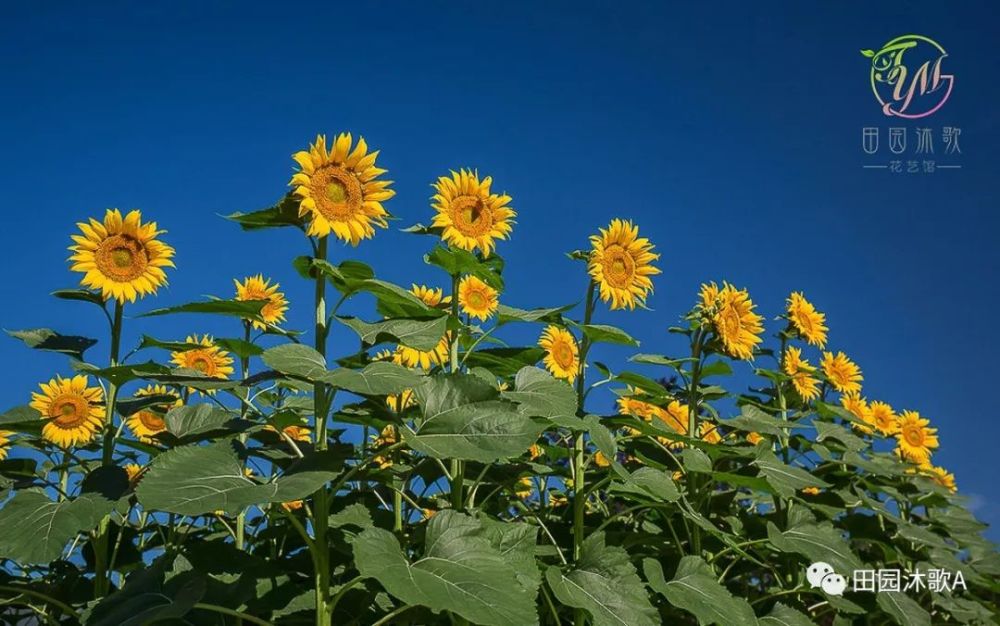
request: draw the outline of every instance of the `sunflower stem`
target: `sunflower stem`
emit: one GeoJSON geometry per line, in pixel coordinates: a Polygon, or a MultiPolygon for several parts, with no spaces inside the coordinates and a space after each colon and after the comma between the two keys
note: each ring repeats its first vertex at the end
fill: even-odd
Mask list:
{"type": "MultiPolygon", "coordinates": [[[[586,503],[584,453],[585,449],[584,432],[576,432],[574,443],[573,462],[573,489],[574,493],[573,506],[573,560],[578,561],[581,555],[585,532],[584,520],[586,503]]],[[[586,413],[584,406],[586,387],[586,361],[590,347],[590,341],[584,332],[581,341],[579,360],[579,369],[576,380],[576,389],[578,408],[578,416],[583,417],[586,413]]],[[[596,283],[591,280],[587,286],[583,326],[590,325],[594,311],[596,283]]],[[[574,623],[578,626],[582,626],[585,620],[585,612],[581,609],[574,609],[574,623]]]]}
{"type": "MultiPolygon", "coordinates": [[[[329,505],[327,487],[323,485],[314,493],[313,525],[315,537],[313,546],[316,566],[315,579],[315,596],[316,622],[317,626],[329,626],[331,619],[329,604],[330,575],[327,536],[329,505]]],[[[326,353],[327,327],[325,292],[326,280],[324,275],[318,272],[315,278],[315,349],[325,358],[326,353]]],[[[323,383],[317,382],[314,386],[314,442],[316,451],[321,452],[327,449],[327,414],[328,410],[327,389],[323,383]]],[[[325,236],[319,238],[316,253],[317,260],[326,261],[329,240],[325,236]]]]}
{"type": "MultiPolygon", "coordinates": [[[[462,461],[453,458],[450,463],[452,508],[457,511],[463,510],[464,494],[464,469],[462,461]]],[[[461,323],[459,313],[459,302],[458,291],[460,276],[456,274],[451,276],[452,284],[451,315],[461,329],[461,323]]],[[[452,339],[450,347],[450,371],[453,375],[458,372],[460,367],[458,355],[460,332],[456,330],[452,339]]]]}
{"type": "MultiPolygon", "coordinates": [[[[699,421],[698,392],[702,368],[702,352],[704,337],[703,329],[699,328],[695,333],[692,342],[692,370],[690,379],[689,398],[688,436],[694,438],[698,436],[699,421]]],[[[691,491],[692,500],[697,502],[701,487],[699,477],[693,474],[688,474],[687,478],[691,491]]],[[[695,556],[701,556],[701,531],[696,525],[692,530],[692,551],[695,556]]]]}

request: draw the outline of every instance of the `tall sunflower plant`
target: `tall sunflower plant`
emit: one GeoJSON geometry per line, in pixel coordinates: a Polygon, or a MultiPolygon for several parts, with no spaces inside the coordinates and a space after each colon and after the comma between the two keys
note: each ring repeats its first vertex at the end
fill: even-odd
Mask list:
{"type": "Polygon", "coordinates": [[[29,348],[63,353],[69,361],[0,417],[0,617],[4,622],[112,625],[178,621],[191,624],[427,624],[546,625],[995,623],[1000,557],[957,491],[954,475],[934,463],[940,436],[929,418],[866,395],[861,367],[832,342],[826,318],[801,291],[759,309],[746,288],[711,280],[647,344],[673,346],[671,354],[639,353],[637,339],[612,322],[647,304],[661,269],[661,253],[632,220],[613,218],[569,257],[578,260],[579,304],[519,306],[504,276],[503,244],[516,233],[514,199],[473,168],[444,172],[433,179],[427,220],[402,232],[426,236],[432,284],[395,285],[343,252],[387,236],[392,183],[365,139],[345,133],[317,139],[295,154],[288,194],[270,208],[227,216],[244,230],[295,229],[303,236],[291,264],[313,288],[312,302],[288,302],[280,285],[254,267],[206,301],[150,307],[175,264],[167,233],[137,211],[113,211],[79,224],[71,242],[70,269],[80,276],[80,288],[54,291],[56,298],[83,303],[108,322],[106,338],[73,337],[45,328],[9,332],[29,348]],[[184,315],[192,330],[183,337],[136,336],[132,318],[184,315]],[[596,360],[608,343],[636,351],[622,370],[596,360]],[[923,571],[925,583],[875,591],[855,583],[882,579],[908,581],[923,571]],[[197,326],[210,315],[230,321],[224,337],[207,335],[197,326]],[[289,327],[293,314],[310,321],[305,331],[289,327]],[[537,342],[511,344],[529,327],[537,342]]]}

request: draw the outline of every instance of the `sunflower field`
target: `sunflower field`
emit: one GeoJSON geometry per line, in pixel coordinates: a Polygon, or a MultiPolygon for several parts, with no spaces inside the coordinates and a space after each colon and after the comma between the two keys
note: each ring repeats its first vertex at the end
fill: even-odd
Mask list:
{"type": "Polygon", "coordinates": [[[288,260],[314,289],[312,329],[289,329],[284,291],[266,275],[238,277],[234,286],[203,286],[220,297],[187,303],[150,303],[174,270],[175,252],[162,225],[137,211],[110,210],[78,224],[68,243],[78,286],[53,292],[78,314],[107,318],[106,337],[69,336],[47,327],[7,332],[28,349],[62,352],[68,362],[0,415],[0,623],[134,625],[145,624],[429,624],[646,626],[659,624],[746,625],[996,623],[1000,556],[956,491],[954,475],[933,463],[939,432],[922,414],[865,396],[861,368],[828,340],[827,318],[799,291],[783,302],[754,303],[748,291],[717,278],[662,318],[662,328],[689,347],[681,354],[656,353],[657,337],[638,340],[602,320],[608,310],[643,308],[661,270],[660,253],[632,221],[612,216],[568,255],[579,264],[580,301],[517,307],[505,302],[503,242],[516,234],[515,200],[473,169],[448,172],[436,179],[424,224],[388,231],[393,186],[364,139],[341,133],[328,144],[324,135],[295,156],[288,193],[269,209],[228,215],[234,229],[300,229],[302,245],[288,260]],[[373,237],[420,236],[428,243],[423,261],[440,273],[437,285],[394,285],[343,253],[373,237]],[[129,332],[130,319],[170,315],[221,316],[232,324],[232,336],[157,337],[129,332]],[[605,343],[637,349],[621,372],[589,358],[592,346],[605,343]],[[357,334],[348,346],[327,340],[334,324],[357,334]],[[530,346],[509,341],[512,327],[532,329],[530,346]],[[370,307],[362,318],[340,311],[349,299],[370,307]]]}

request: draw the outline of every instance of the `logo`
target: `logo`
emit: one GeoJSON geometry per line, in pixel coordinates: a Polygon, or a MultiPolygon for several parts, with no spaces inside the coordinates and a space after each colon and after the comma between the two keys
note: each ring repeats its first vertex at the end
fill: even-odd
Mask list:
{"type": "Polygon", "coordinates": [[[910,119],[918,119],[931,115],[943,106],[950,96],[954,83],[954,75],[945,74],[942,65],[948,55],[942,46],[930,38],[911,34],[895,38],[886,43],[878,50],[861,50],[861,54],[871,60],[870,77],[872,90],[886,116],[910,119]]]}
{"type": "Polygon", "coordinates": [[[820,588],[829,595],[841,596],[847,587],[847,583],[845,578],[839,574],[835,573],[831,565],[824,562],[818,562],[810,565],[806,571],[806,577],[812,588],[820,588]]]}
{"type": "Polygon", "coordinates": [[[819,588],[829,596],[842,596],[848,587],[848,580],[851,580],[851,591],[879,593],[886,592],[920,593],[925,590],[935,593],[950,593],[967,590],[964,574],[961,570],[952,571],[936,568],[925,570],[916,569],[909,573],[896,568],[884,569],[855,569],[849,579],[835,572],[830,564],[823,562],[815,562],[806,569],[806,578],[812,588],[819,588]]]}

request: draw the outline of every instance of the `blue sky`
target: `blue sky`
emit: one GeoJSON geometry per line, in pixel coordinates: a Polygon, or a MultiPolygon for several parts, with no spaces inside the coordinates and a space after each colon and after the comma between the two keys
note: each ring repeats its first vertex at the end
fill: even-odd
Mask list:
{"type": "MultiPolygon", "coordinates": [[[[246,235],[216,215],[262,207],[281,196],[293,166],[290,156],[319,132],[354,131],[380,150],[398,194],[387,206],[404,226],[430,219],[430,181],[451,167],[476,167],[512,196],[519,215],[514,237],[499,249],[508,260],[505,302],[517,306],[557,305],[578,300],[586,282],[580,267],[562,256],[615,216],[634,218],[663,256],[650,312],[600,312],[600,321],[625,327],[643,342],[643,352],[678,353],[683,346],[664,332],[693,302],[699,282],[725,279],[748,288],[764,315],[776,316],[790,290],[803,290],[829,318],[832,348],[846,351],[863,367],[867,396],[919,411],[939,426],[942,448],[934,460],[952,470],[981,518],[1000,523],[997,484],[981,462],[994,457],[1000,426],[992,412],[1000,340],[994,321],[1000,300],[996,174],[998,73],[993,10],[988,3],[722,3],[710,6],[627,3],[505,3],[501,6],[388,2],[333,4],[123,3],[24,3],[6,8],[0,34],[4,97],[0,101],[0,200],[7,222],[0,235],[5,260],[0,275],[9,289],[0,326],[10,329],[50,326],[64,333],[98,335],[102,321],[84,305],[51,300],[50,290],[77,284],[64,259],[73,223],[112,207],[139,208],[166,228],[179,265],[159,298],[132,307],[133,312],[213,295],[230,296],[233,277],[264,271],[280,281],[291,299],[290,326],[309,327],[309,287],[295,275],[288,261],[308,245],[291,230],[246,235]],[[913,31],[942,43],[957,84],[948,103],[921,126],[962,128],[960,169],[913,175],[862,169],[861,128],[893,125],[881,114],[868,85],[868,62],[857,52],[913,31]]],[[[372,264],[382,278],[402,283],[441,280],[418,262],[431,239],[385,231],[356,250],[333,245],[332,258],[357,258],[372,264]]],[[[10,339],[0,343],[5,407],[25,403],[38,381],[70,370],[59,355],[31,353],[10,339]]],[[[196,331],[234,336],[233,323],[193,317],[126,320],[127,347],[144,332],[168,340],[196,331]]],[[[618,364],[627,351],[610,349],[597,357],[618,364]]],[[[345,331],[333,337],[347,353],[356,344],[345,331]]],[[[91,357],[103,358],[104,341],[91,357]]]]}

